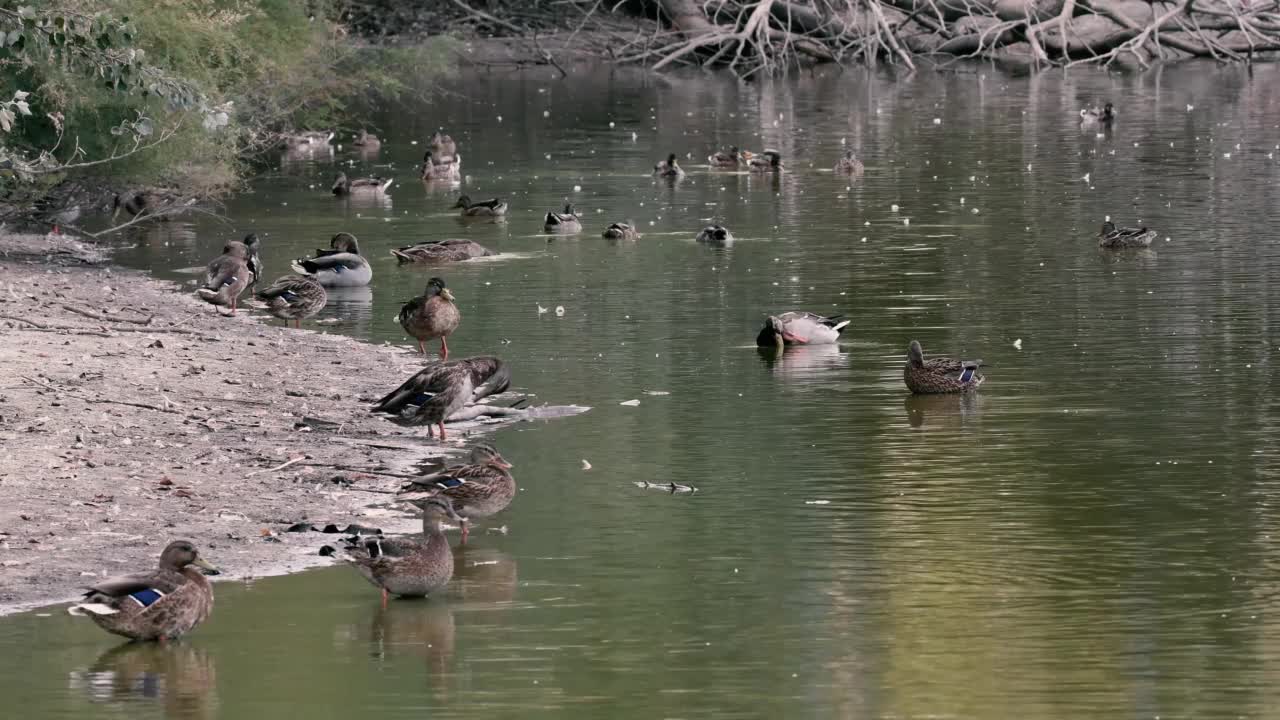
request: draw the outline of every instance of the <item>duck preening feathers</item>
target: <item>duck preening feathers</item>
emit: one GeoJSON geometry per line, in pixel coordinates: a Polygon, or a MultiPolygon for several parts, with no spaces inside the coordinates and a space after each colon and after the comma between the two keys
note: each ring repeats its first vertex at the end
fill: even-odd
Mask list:
{"type": "Polygon", "coordinates": [[[448,362],[432,362],[373,405],[372,411],[392,414],[409,425],[427,425],[430,436],[432,425],[438,426],[441,440],[445,439],[444,423],[449,416],[471,403],[488,396],[504,392],[510,385],[510,370],[498,357],[479,356],[448,362]]]}

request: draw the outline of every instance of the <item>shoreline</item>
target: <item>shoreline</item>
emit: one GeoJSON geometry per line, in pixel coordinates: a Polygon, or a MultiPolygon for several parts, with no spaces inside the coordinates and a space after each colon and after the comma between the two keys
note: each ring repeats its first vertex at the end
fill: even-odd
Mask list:
{"type": "Polygon", "coordinates": [[[169,540],[188,538],[222,571],[218,581],[280,575],[335,563],[317,552],[339,535],[285,531],[294,523],[374,526],[389,532],[413,531],[421,521],[409,513],[378,506],[426,459],[461,453],[473,437],[496,427],[494,421],[453,423],[447,445],[369,412],[369,404],[424,365],[422,356],[403,346],[377,345],[312,329],[289,330],[265,314],[244,312],[227,318],[172,283],[112,264],[106,252],[63,236],[0,235],[0,330],[9,342],[0,343],[0,362],[8,369],[0,389],[0,616],[75,600],[84,586],[108,576],[150,569],[169,540]]]}

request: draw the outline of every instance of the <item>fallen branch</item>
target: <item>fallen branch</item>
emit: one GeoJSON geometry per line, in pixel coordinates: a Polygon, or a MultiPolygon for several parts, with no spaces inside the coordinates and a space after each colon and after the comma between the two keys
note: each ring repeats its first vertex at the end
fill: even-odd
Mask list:
{"type": "Polygon", "coordinates": [[[260,474],[274,472],[278,471],[307,459],[307,456],[298,456],[287,461],[279,465],[269,468],[262,469],[248,473],[244,477],[248,478],[260,474]]]}

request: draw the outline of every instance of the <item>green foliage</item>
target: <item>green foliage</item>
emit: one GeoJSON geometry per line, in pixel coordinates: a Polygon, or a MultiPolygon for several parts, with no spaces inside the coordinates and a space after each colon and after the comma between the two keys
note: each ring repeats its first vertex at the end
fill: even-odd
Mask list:
{"type": "Polygon", "coordinates": [[[186,184],[233,179],[246,156],[269,146],[275,132],[296,128],[325,128],[351,121],[348,108],[406,92],[403,73],[435,75],[448,69],[448,40],[413,51],[358,48],[341,28],[325,19],[325,0],[309,3],[292,0],[58,0],[27,6],[0,0],[0,99],[0,139],[0,167],[15,170],[0,180],[9,185],[48,173],[108,171],[128,182],[186,184]]]}

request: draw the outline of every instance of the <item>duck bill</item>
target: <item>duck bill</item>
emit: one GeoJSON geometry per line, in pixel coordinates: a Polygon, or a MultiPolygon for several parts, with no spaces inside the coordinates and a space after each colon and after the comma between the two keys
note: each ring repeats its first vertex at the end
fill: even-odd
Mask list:
{"type": "Polygon", "coordinates": [[[193,560],[192,564],[202,569],[206,575],[218,575],[222,573],[218,568],[202,558],[198,556],[193,560]]]}
{"type": "Polygon", "coordinates": [[[445,288],[440,293],[441,297],[451,302],[455,301],[455,297],[449,289],[445,288]]]}

